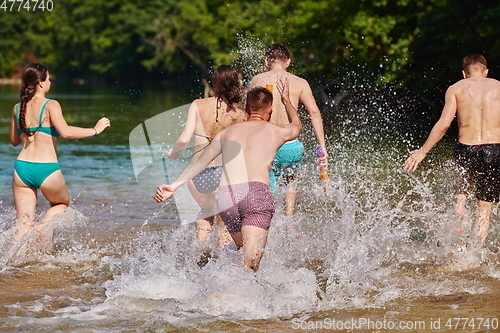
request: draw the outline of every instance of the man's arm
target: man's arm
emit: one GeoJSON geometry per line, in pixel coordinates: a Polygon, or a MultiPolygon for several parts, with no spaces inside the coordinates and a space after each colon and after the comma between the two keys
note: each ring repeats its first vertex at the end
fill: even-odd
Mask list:
{"type": "Polygon", "coordinates": [[[304,87],[299,98],[302,103],[306,108],[310,116],[312,126],[316,136],[317,141],[320,147],[322,147],[326,158],[326,149],[324,133],[323,120],[321,114],[314,97],[311,89],[308,83],[304,79],[304,87]]]}
{"type": "Polygon", "coordinates": [[[168,184],[160,185],[155,193],[154,198],[157,202],[161,202],[170,198],[177,189],[184,184],[193,178],[199,173],[206,168],[209,163],[216,157],[221,154],[221,130],[214,138],[210,144],[203,152],[198,159],[194,160],[184,169],[176,180],[172,184],[168,184]]]}
{"type": "Polygon", "coordinates": [[[290,131],[286,135],[285,141],[291,140],[297,138],[300,133],[302,129],[302,125],[296,109],[291,102],[289,96],[289,81],[285,78],[281,78],[277,83],[277,88],[281,96],[282,103],[284,104],[287,114],[289,123],[284,127],[290,131]]]}
{"type": "Polygon", "coordinates": [[[450,126],[456,114],[457,107],[456,96],[454,92],[453,85],[447,91],[445,97],[445,104],[440,118],[431,131],[427,139],[422,147],[411,152],[410,155],[404,164],[404,169],[407,171],[415,171],[417,167],[427,154],[442,138],[450,126]]]}

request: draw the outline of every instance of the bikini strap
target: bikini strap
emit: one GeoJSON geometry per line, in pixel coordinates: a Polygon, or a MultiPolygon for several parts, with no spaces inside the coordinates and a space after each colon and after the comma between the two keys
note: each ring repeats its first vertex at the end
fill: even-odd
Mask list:
{"type": "Polygon", "coordinates": [[[53,99],[47,99],[43,104],[40,111],[39,122],[39,126],[41,126],[42,125],[43,117],[47,103],[53,99]]]}
{"type": "Polygon", "coordinates": [[[210,142],[214,139],[207,136],[195,133],[193,134],[196,136],[202,137],[206,139],[207,139],[209,143],[212,143],[210,142]]]}
{"type": "Polygon", "coordinates": [[[194,155],[202,151],[208,147],[211,143],[213,139],[207,136],[195,133],[193,134],[196,136],[202,137],[206,139],[207,139],[208,143],[205,146],[198,150],[192,153],[190,157],[188,157],[188,159],[192,158],[194,155]]]}
{"type": "Polygon", "coordinates": [[[222,106],[223,99],[221,97],[217,97],[216,102],[216,117],[215,121],[218,122],[218,120],[219,110],[222,106]]]}

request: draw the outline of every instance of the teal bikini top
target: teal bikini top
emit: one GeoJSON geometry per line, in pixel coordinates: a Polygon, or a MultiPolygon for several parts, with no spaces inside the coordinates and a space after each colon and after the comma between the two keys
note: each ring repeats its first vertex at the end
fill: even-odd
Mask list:
{"type": "MultiPolygon", "coordinates": [[[[39,126],[37,127],[31,127],[26,129],[31,132],[35,132],[38,131],[55,137],[59,137],[60,135],[57,131],[54,126],[48,127],[47,126],[43,127],[41,126],[42,124],[44,114],[47,103],[52,100],[51,99],[47,99],[42,106],[40,111],[39,120],[39,126]]],[[[16,118],[18,122],[19,127],[18,129],[18,133],[21,134],[22,132],[19,116],[19,107],[20,103],[19,103],[15,105],[16,118]]]]}

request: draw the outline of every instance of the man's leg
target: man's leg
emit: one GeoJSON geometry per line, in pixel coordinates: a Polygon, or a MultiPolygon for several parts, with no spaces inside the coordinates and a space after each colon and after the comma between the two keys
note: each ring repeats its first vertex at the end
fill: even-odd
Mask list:
{"type": "Polygon", "coordinates": [[[297,189],[294,185],[290,185],[284,197],[284,212],[286,217],[292,216],[294,213],[295,206],[297,198],[297,189]]]}
{"type": "Polygon", "coordinates": [[[477,200],[476,216],[474,224],[472,230],[475,237],[483,244],[487,237],[489,229],[491,212],[492,208],[493,202],[489,202],[480,200],[477,200]]]}
{"type": "Polygon", "coordinates": [[[244,260],[243,265],[248,268],[252,269],[254,271],[258,270],[265,246],[267,242],[268,231],[258,227],[246,225],[242,227],[241,232],[231,234],[232,237],[238,249],[242,249],[244,257],[243,260],[244,260]]]}
{"type": "Polygon", "coordinates": [[[298,193],[295,179],[295,175],[290,175],[288,176],[283,176],[285,186],[287,187],[286,193],[284,197],[284,212],[286,217],[289,217],[293,215],[295,211],[295,207],[297,199],[297,193],[298,193]]]}
{"type": "Polygon", "coordinates": [[[248,225],[244,225],[241,232],[244,257],[244,265],[252,270],[257,271],[259,267],[260,263],[267,241],[268,231],[258,227],[248,225]]]}
{"type": "Polygon", "coordinates": [[[459,193],[457,196],[457,201],[455,209],[455,224],[453,227],[453,233],[456,234],[463,234],[465,230],[465,216],[467,211],[466,208],[467,197],[464,193],[459,193]]]}
{"type": "Polygon", "coordinates": [[[295,174],[297,172],[304,154],[304,145],[299,141],[292,141],[281,146],[275,157],[274,167],[279,168],[280,172],[279,173],[283,175],[284,184],[287,188],[284,198],[284,212],[286,217],[290,217],[294,214],[297,197],[297,188],[295,180],[296,179],[295,174]]]}
{"type": "MultiPolygon", "coordinates": [[[[284,182],[287,187],[286,192],[283,199],[284,205],[284,212],[285,218],[290,218],[294,215],[295,211],[295,207],[297,199],[297,194],[298,192],[295,181],[295,176],[293,175],[291,176],[283,176],[284,182]]],[[[302,236],[296,229],[296,228],[289,223],[291,219],[286,220],[285,229],[286,233],[291,235],[297,238],[301,238],[302,236]]]]}

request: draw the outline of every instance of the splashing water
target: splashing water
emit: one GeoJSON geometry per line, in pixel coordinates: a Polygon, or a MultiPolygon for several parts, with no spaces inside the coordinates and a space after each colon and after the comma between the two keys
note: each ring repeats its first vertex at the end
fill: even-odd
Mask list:
{"type": "Polygon", "coordinates": [[[247,36],[238,33],[237,38],[237,49],[232,52],[236,55],[235,58],[234,65],[238,72],[242,74],[245,86],[249,83],[252,77],[266,70],[264,63],[264,54],[266,46],[263,41],[255,37],[247,36]]]}
{"type": "MultiPolygon", "coordinates": [[[[131,166],[122,167],[130,152],[116,144],[94,149],[90,146],[61,148],[63,154],[79,157],[79,166],[100,182],[86,184],[81,178],[72,178],[78,184],[72,190],[75,210],[63,216],[55,226],[55,253],[33,255],[17,262],[0,261],[0,327],[13,330],[84,331],[106,332],[117,330],[246,332],[253,329],[263,331],[294,331],[291,321],[330,317],[348,318],[354,316],[431,318],[435,309],[449,316],[473,312],[482,317],[497,315],[495,290],[499,289],[500,271],[498,263],[498,213],[495,207],[489,247],[478,252],[452,246],[450,225],[454,222],[454,188],[457,178],[449,151],[452,143],[444,141],[414,175],[401,170],[401,166],[410,145],[415,144],[411,117],[407,112],[416,99],[392,97],[360,87],[364,83],[354,82],[355,94],[346,83],[336,95],[325,91],[326,100],[321,102],[328,135],[329,169],[332,180],[330,189],[325,196],[314,162],[314,136],[307,121],[301,137],[308,151],[298,175],[298,207],[293,219],[285,218],[281,210],[284,188],[276,195],[277,211],[273,220],[265,253],[258,273],[250,272],[240,267],[241,257],[232,244],[201,269],[197,263],[200,256],[193,224],[178,224],[168,206],[154,204],[151,197],[156,186],[164,181],[158,171],[145,170],[138,184],[131,166]],[[299,236],[287,231],[291,225],[299,236]]],[[[0,245],[5,248],[14,225],[15,213],[6,197],[2,201],[0,245]]],[[[262,49],[257,42],[241,52],[253,56],[252,50],[262,49]]],[[[176,197],[180,203],[187,198],[176,197]]]]}

